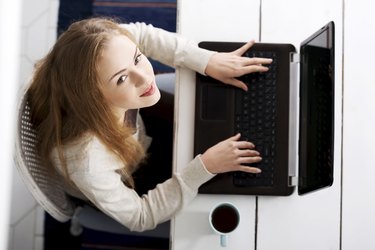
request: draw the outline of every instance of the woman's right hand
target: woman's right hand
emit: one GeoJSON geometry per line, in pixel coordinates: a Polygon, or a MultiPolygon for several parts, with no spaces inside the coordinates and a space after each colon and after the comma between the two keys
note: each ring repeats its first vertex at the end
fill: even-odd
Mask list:
{"type": "Polygon", "coordinates": [[[201,159],[206,168],[210,173],[215,174],[228,172],[235,171],[240,171],[252,173],[261,173],[261,169],[249,166],[242,164],[249,164],[258,162],[262,159],[259,155],[258,151],[254,150],[255,146],[253,143],[246,141],[239,141],[240,137],[240,134],[238,134],[222,141],[210,148],[200,156],[201,159]]]}

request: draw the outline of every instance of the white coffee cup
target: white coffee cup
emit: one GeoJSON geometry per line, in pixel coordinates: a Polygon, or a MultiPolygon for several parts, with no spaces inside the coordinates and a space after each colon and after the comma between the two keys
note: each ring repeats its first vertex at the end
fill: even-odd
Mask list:
{"type": "Polygon", "coordinates": [[[227,246],[227,239],[228,235],[235,230],[238,226],[240,222],[240,215],[239,211],[235,205],[231,203],[227,202],[222,202],[213,207],[210,212],[209,217],[209,223],[214,232],[220,235],[220,244],[223,248],[227,246]]]}

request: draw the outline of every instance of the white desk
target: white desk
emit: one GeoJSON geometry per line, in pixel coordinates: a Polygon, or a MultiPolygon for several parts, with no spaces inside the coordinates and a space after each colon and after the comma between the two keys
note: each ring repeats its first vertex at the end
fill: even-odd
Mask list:
{"type": "MultiPolygon", "coordinates": [[[[177,250],[221,249],[218,236],[209,228],[208,215],[210,208],[219,201],[230,201],[239,207],[241,215],[241,223],[239,228],[230,236],[227,249],[265,249],[306,250],[339,249],[340,245],[341,144],[341,136],[342,54],[342,2],[338,0],[331,1],[319,0],[309,2],[296,0],[281,1],[275,0],[179,0],[178,5],[178,31],[186,37],[199,41],[205,40],[238,41],[243,42],[253,39],[265,42],[282,42],[293,43],[298,49],[300,42],[329,21],[334,19],[336,26],[336,99],[335,168],[334,183],[332,187],[306,196],[299,196],[295,193],[287,197],[263,197],[232,195],[200,195],[172,221],[172,249],[177,250]]],[[[185,69],[177,71],[176,84],[174,169],[178,171],[183,168],[193,157],[194,102],[195,94],[195,73],[185,69]]]]}

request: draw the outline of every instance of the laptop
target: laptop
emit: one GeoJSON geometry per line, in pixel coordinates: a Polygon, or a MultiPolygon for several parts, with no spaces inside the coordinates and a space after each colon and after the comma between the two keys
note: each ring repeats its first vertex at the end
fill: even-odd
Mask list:
{"type": "MultiPolygon", "coordinates": [[[[231,194],[289,196],[297,189],[300,195],[333,185],[334,121],[334,22],[331,21],[302,42],[298,53],[292,44],[257,43],[242,56],[272,58],[273,62],[269,66],[268,72],[245,75],[241,78],[248,86],[248,92],[222,83],[208,76],[196,75],[195,127],[194,136],[194,154],[202,153],[211,146],[240,132],[243,140],[249,140],[255,144],[262,157],[262,161],[251,165],[262,169],[261,174],[252,174],[240,172],[235,172],[219,174],[199,188],[199,193],[212,194],[231,194]]],[[[223,52],[229,52],[241,47],[244,43],[231,42],[203,41],[198,46],[211,50],[223,52]]]]}

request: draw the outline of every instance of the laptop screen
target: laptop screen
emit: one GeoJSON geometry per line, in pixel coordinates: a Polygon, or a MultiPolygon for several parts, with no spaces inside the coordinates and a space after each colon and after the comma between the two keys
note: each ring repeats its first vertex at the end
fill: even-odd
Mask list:
{"type": "Polygon", "coordinates": [[[331,22],[302,43],[300,50],[301,57],[300,64],[300,106],[299,149],[299,170],[298,193],[302,194],[332,185],[333,181],[334,127],[334,24],[331,22]]]}

